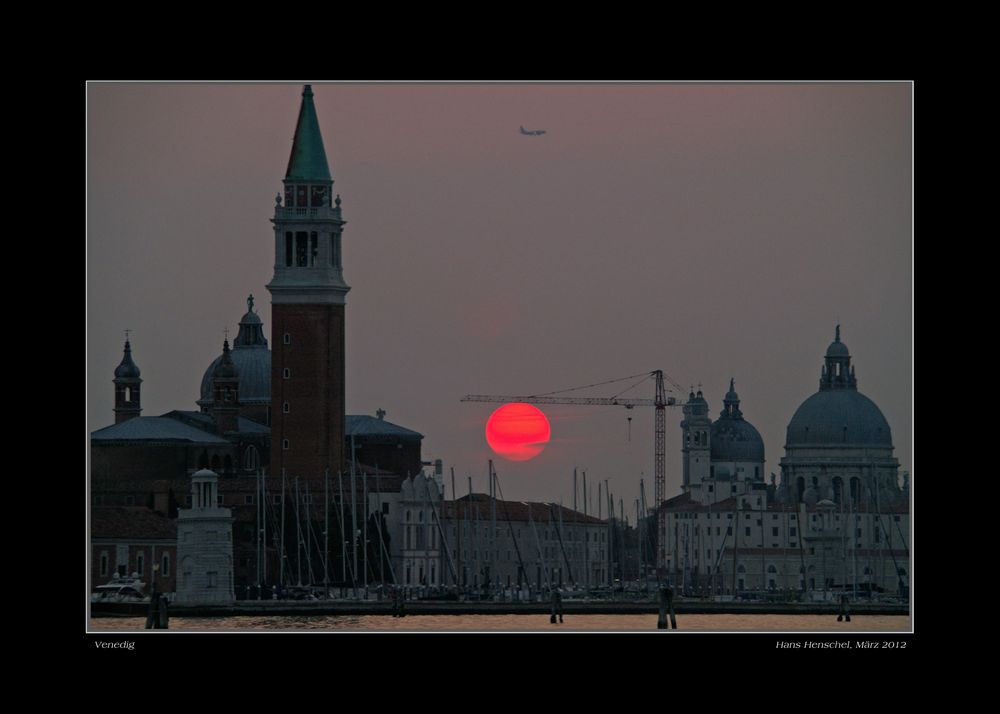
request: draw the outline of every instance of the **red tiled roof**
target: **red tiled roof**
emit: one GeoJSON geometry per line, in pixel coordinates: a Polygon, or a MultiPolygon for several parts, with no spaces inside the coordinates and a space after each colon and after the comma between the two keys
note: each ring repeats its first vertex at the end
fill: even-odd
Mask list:
{"type": "Polygon", "coordinates": [[[95,538],[176,540],[176,522],[144,507],[94,507],[91,511],[91,537],[95,538]]]}

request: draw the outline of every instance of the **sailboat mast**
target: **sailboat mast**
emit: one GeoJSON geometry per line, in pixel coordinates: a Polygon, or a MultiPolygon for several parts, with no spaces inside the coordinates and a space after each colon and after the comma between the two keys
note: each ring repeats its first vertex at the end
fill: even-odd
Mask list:
{"type": "Polygon", "coordinates": [[[301,527],[299,505],[299,486],[298,477],[295,477],[294,483],[295,487],[295,509],[296,531],[296,556],[297,578],[297,585],[302,586],[300,550],[301,552],[301,527]]]}
{"type": "Polygon", "coordinates": [[[324,587],[327,597],[329,597],[329,502],[329,469],[326,469],[324,475],[324,502],[325,506],[324,511],[324,587]]]}
{"type": "Polygon", "coordinates": [[[462,524],[459,514],[459,507],[455,483],[454,467],[450,467],[451,480],[453,496],[454,509],[452,521],[454,524],[456,535],[456,555],[457,565],[455,579],[456,592],[461,585],[462,564],[461,557],[461,546],[462,524]]]}
{"type": "Polygon", "coordinates": [[[282,485],[281,508],[281,531],[280,542],[281,544],[279,570],[279,584],[284,585],[284,574],[286,555],[285,518],[285,513],[287,504],[286,499],[286,471],[282,467],[282,485]]]}
{"type": "Polygon", "coordinates": [[[341,543],[342,583],[346,584],[346,566],[347,562],[346,545],[346,535],[344,525],[344,499],[342,474],[342,470],[338,470],[339,496],[338,502],[339,508],[339,514],[338,521],[341,533],[341,543]]]}

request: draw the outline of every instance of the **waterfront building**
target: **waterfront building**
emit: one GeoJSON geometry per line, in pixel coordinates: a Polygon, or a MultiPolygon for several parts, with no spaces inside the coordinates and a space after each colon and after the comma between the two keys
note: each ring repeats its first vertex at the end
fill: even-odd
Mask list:
{"type": "Polygon", "coordinates": [[[857,390],[857,377],[839,327],[824,357],[818,392],[803,402],[788,424],[780,485],[773,475],[769,484],[764,481],[764,445],[756,429],[743,418],[733,381],[724,399],[724,408],[717,421],[709,423],[707,403],[700,391],[689,396],[682,425],[684,472],[682,493],[664,502],[659,511],[659,561],[669,581],[686,593],[732,596],[748,592],[784,594],[807,592],[820,599],[835,593],[881,592],[906,596],[909,582],[909,486],[906,474],[900,487],[889,425],[876,405],[857,390]]]}

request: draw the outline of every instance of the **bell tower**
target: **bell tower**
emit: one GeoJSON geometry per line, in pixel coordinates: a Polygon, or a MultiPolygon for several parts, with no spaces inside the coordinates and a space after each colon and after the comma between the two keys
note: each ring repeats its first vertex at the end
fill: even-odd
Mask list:
{"type": "Polygon", "coordinates": [[[284,194],[276,197],[273,219],[275,248],[274,277],[267,286],[272,298],[272,359],[271,370],[272,430],[271,472],[279,475],[284,468],[290,477],[322,477],[327,468],[333,474],[343,467],[345,404],[345,297],[350,288],[343,280],[341,253],[342,220],[340,196],[333,198],[331,176],[317,118],[311,86],[305,84],[290,157],[284,180],[284,194]]]}
{"type": "Polygon", "coordinates": [[[683,466],[682,487],[683,491],[688,492],[692,485],[697,485],[710,476],[710,443],[711,419],[708,415],[709,411],[708,405],[700,387],[696,395],[692,389],[687,402],[682,407],[684,418],[681,423],[682,433],[682,462],[683,466]]]}
{"type": "Polygon", "coordinates": [[[115,377],[113,381],[115,386],[115,423],[118,424],[141,415],[140,401],[140,386],[142,381],[139,369],[132,359],[131,347],[127,335],[122,361],[115,370],[115,377]]]}

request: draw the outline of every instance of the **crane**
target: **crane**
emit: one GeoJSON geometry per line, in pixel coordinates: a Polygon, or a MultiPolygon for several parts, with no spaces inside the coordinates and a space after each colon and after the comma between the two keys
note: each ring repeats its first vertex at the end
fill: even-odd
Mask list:
{"type": "MultiPolygon", "coordinates": [[[[670,406],[679,406],[676,397],[668,396],[664,381],[665,376],[662,370],[654,371],[594,384],[539,395],[519,396],[505,396],[469,394],[462,398],[462,402],[521,402],[537,404],[559,404],[593,406],[617,405],[630,409],[638,406],[655,407],[654,431],[654,468],[655,486],[654,501],[656,508],[665,498],[666,445],[665,428],[665,407],[670,406]],[[557,396],[562,392],[568,392],[642,377],[642,381],[652,376],[655,381],[655,399],[624,397],[618,395],[607,398],[557,396]]],[[[667,379],[679,393],[683,393],[683,389],[667,376],[667,379]]],[[[623,391],[633,388],[634,384],[623,391]]]]}

